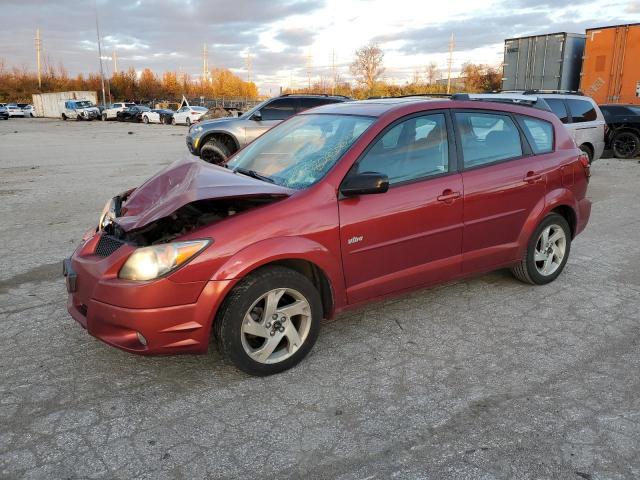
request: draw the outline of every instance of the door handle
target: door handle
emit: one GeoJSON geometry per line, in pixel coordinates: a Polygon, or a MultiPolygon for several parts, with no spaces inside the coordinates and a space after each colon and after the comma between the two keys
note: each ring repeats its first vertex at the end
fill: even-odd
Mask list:
{"type": "Polygon", "coordinates": [[[442,194],[437,197],[437,200],[443,202],[450,203],[454,200],[460,198],[461,195],[460,192],[455,192],[450,189],[445,189],[442,193],[442,194]]]}
{"type": "Polygon", "coordinates": [[[524,181],[531,184],[535,183],[541,180],[542,179],[542,175],[541,174],[537,174],[532,171],[528,171],[524,178],[524,181]]]}

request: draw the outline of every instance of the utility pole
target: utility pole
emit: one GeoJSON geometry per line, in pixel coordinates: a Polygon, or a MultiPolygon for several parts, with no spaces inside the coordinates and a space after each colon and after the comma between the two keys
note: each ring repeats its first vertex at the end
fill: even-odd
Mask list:
{"type": "Polygon", "coordinates": [[[206,41],[203,45],[203,66],[202,81],[204,82],[208,82],[209,78],[208,54],[208,51],[206,41]]]}
{"type": "Polygon", "coordinates": [[[101,39],[99,27],[98,17],[97,0],[94,0],[95,13],[96,19],[96,28],[98,44],[98,48],[100,67],[101,86],[102,92],[102,104],[106,106],[106,101],[104,79],[104,75],[102,58],[101,47],[101,39]]]}
{"type": "Polygon", "coordinates": [[[42,46],[39,27],[36,31],[35,43],[37,59],[37,73],[39,89],[43,88],[42,87],[41,76],[41,44],[42,46]]]}
{"type": "Polygon", "coordinates": [[[455,41],[454,32],[453,34],[452,32],[451,37],[449,44],[449,48],[448,69],[447,94],[451,93],[450,92],[451,84],[451,72],[453,60],[453,50],[455,45],[455,41]]]}
{"type": "Polygon", "coordinates": [[[117,53],[115,49],[114,48],[113,54],[114,72],[114,73],[118,73],[119,72],[118,68],[117,57],[117,53]]]}
{"type": "Polygon", "coordinates": [[[336,73],[335,58],[335,49],[332,49],[332,87],[331,92],[333,96],[335,93],[337,77],[336,73]]]}
{"type": "Polygon", "coordinates": [[[251,83],[252,79],[252,60],[251,53],[252,52],[248,51],[246,56],[246,60],[247,78],[247,83],[251,83]]]}
{"type": "Polygon", "coordinates": [[[310,94],[311,88],[311,84],[312,64],[312,56],[310,50],[307,56],[307,68],[308,84],[308,88],[310,94]]]}

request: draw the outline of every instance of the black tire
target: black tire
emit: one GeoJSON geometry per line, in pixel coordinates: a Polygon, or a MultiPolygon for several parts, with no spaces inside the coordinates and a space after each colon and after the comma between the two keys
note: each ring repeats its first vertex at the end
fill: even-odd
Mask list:
{"type": "Polygon", "coordinates": [[[534,231],[531,237],[523,259],[516,265],[511,270],[514,276],[519,280],[525,283],[539,285],[543,285],[551,282],[557,278],[563,270],[569,257],[571,245],[571,230],[565,218],[556,213],[549,213],[540,223],[534,231]],[[535,253],[539,238],[543,231],[550,226],[559,226],[564,232],[566,243],[564,255],[560,264],[554,272],[548,275],[544,275],[537,270],[535,259],[535,253]]]}
{"type": "Polygon", "coordinates": [[[227,160],[227,159],[232,153],[226,145],[221,141],[215,138],[211,138],[201,147],[200,154],[200,158],[209,163],[216,164],[220,164],[227,160]]]}
{"type": "Polygon", "coordinates": [[[108,119],[107,115],[108,114],[104,113],[102,115],[102,120],[106,122],[108,119]]]}
{"type": "MultiPolygon", "coordinates": [[[[260,269],[245,278],[232,290],[223,303],[214,323],[214,334],[221,353],[233,363],[239,369],[252,375],[263,376],[279,373],[296,365],[307,355],[317,340],[322,316],[322,305],[320,296],[317,290],[308,278],[294,270],[277,266],[260,269]],[[242,326],[245,315],[258,299],[269,291],[278,288],[285,288],[292,289],[300,293],[309,304],[311,315],[309,330],[301,346],[291,356],[277,363],[263,363],[255,360],[246,352],[242,342],[242,326]]],[[[286,343],[285,337],[281,339],[286,343]]]]}
{"type": "Polygon", "coordinates": [[[144,115],[146,116],[143,116],[143,120],[142,118],[144,124],[148,124],[149,122],[148,116],[144,115]]]}
{"type": "Polygon", "coordinates": [[[171,123],[172,125],[176,125],[177,124],[176,121],[175,117],[172,117],[171,123]]]}
{"type": "Polygon", "coordinates": [[[640,137],[637,133],[629,131],[622,131],[615,134],[611,142],[612,149],[615,157],[617,158],[626,159],[634,158],[640,154],[640,137]]]}
{"type": "Polygon", "coordinates": [[[67,116],[63,113],[62,114],[62,120],[65,121],[67,120],[67,116]]]}
{"type": "Polygon", "coordinates": [[[191,125],[191,121],[189,117],[187,117],[186,120],[186,125],[189,126],[191,125]]]}
{"type": "Polygon", "coordinates": [[[594,154],[593,150],[589,145],[585,144],[581,145],[580,145],[579,149],[583,151],[583,152],[587,154],[589,160],[589,164],[593,163],[594,154]]]}

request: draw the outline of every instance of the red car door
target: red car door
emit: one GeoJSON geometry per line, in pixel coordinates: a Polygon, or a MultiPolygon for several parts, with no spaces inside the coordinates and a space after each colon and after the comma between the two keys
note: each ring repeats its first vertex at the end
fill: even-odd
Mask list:
{"type": "Polygon", "coordinates": [[[377,138],[350,171],[349,175],[365,172],[385,173],[389,178],[390,188],[386,193],[340,199],[339,206],[343,267],[349,303],[354,303],[396,291],[447,279],[460,273],[462,238],[462,180],[455,167],[455,158],[449,147],[448,132],[452,132],[445,112],[404,118],[389,127],[377,138]]]}
{"type": "Polygon", "coordinates": [[[463,259],[462,272],[480,271],[503,265],[517,259],[518,240],[526,220],[545,195],[545,184],[539,161],[532,154],[512,115],[496,112],[467,111],[453,113],[462,154],[463,166],[462,178],[464,187],[464,230],[462,251],[463,259]]]}

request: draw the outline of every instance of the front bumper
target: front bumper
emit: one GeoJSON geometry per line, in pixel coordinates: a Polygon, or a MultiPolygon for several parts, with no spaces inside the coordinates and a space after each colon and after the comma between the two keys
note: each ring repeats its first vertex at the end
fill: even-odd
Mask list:
{"type": "Polygon", "coordinates": [[[108,344],[126,351],[141,354],[203,353],[207,351],[212,322],[223,298],[234,281],[206,281],[179,283],[171,280],[167,277],[147,282],[136,282],[117,279],[117,273],[133,248],[125,245],[104,258],[94,254],[100,235],[96,234],[82,245],[69,259],[65,259],[63,268],[68,292],[67,309],[71,316],[93,336],[108,344]]]}

